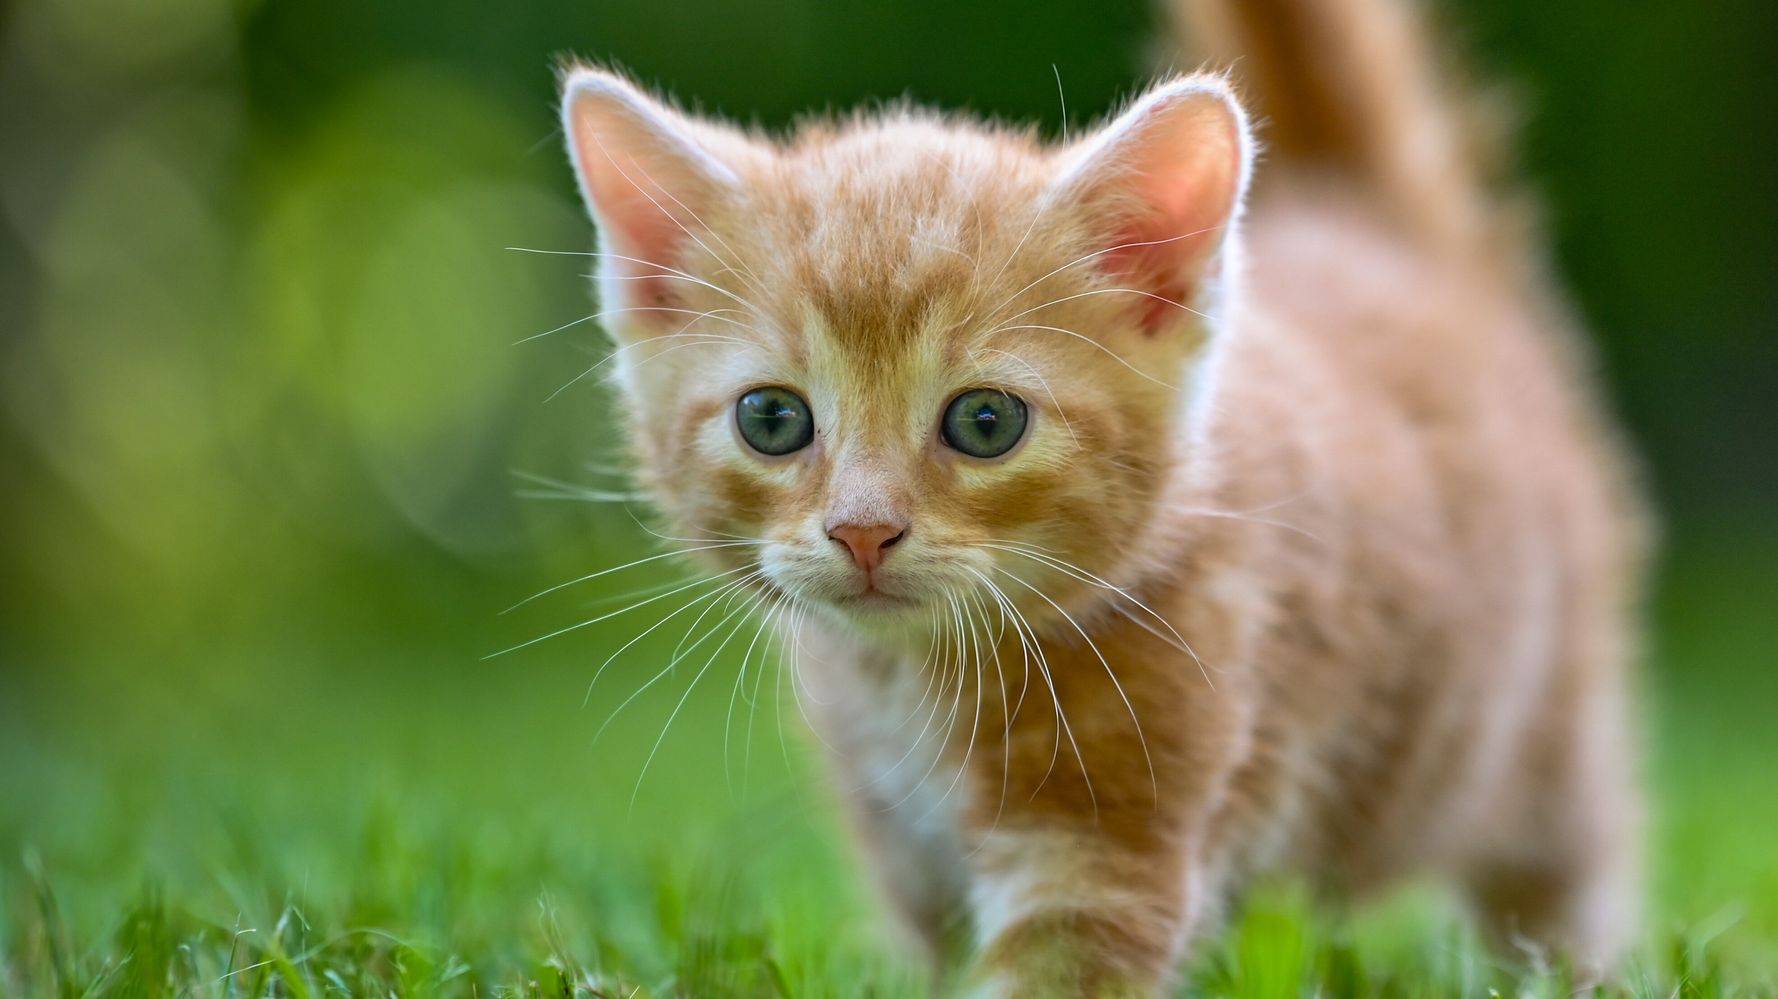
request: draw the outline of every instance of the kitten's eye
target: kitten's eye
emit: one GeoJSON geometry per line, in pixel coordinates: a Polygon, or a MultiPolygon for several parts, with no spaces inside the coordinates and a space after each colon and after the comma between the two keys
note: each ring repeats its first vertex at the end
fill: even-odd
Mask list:
{"type": "Polygon", "coordinates": [[[736,403],[737,426],[742,436],[751,447],[765,455],[780,456],[794,452],[808,445],[813,440],[814,428],[812,416],[806,402],[794,392],[782,387],[765,387],[746,392],[736,403]]]}
{"type": "Polygon", "coordinates": [[[1003,392],[990,389],[974,389],[961,393],[949,403],[942,419],[941,433],[945,443],[957,450],[977,458],[993,458],[1007,453],[1022,438],[1027,422],[1027,408],[1021,399],[1003,392]]]}

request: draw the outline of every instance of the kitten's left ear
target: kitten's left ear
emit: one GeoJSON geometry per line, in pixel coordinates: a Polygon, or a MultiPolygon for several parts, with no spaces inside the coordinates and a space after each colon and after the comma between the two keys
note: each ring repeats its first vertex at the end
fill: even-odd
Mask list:
{"type": "Polygon", "coordinates": [[[669,272],[683,269],[686,247],[698,245],[695,233],[723,200],[736,194],[740,184],[732,168],[715,154],[718,147],[746,141],[677,113],[620,77],[602,70],[578,68],[564,80],[562,115],[568,148],[586,204],[599,232],[603,256],[600,267],[602,308],[623,314],[605,325],[614,331],[653,332],[675,323],[673,310],[685,281],[669,272]]]}
{"type": "Polygon", "coordinates": [[[1143,331],[1154,334],[1191,315],[1187,309],[1220,274],[1249,181],[1254,148],[1247,117],[1225,79],[1199,75],[1172,79],[1153,88],[1117,118],[1071,152],[1053,193],[1083,212],[1099,241],[1102,264],[1120,283],[1146,294],[1137,309],[1143,331]]]}

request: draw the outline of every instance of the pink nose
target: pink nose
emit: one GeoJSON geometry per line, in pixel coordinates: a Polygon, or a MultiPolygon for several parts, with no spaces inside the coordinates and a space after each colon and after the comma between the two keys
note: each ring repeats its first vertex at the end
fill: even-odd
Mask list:
{"type": "Polygon", "coordinates": [[[867,573],[873,571],[882,561],[888,548],[899,542],[905,535],[905,528],[882,524],[864,525],[842,524],[831,528],[828,533],[830,539],[843,543],[848,549],[855,564],[867,573]]]}

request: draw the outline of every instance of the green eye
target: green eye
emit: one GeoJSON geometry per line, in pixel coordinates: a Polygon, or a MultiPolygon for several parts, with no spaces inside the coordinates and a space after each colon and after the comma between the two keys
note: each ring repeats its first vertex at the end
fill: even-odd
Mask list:
{"type": "Polygon", "coordinates": [[[753,390],[741,396],[736,405],[736,421],[741,435],[752,448],[766,455],[781,456],[800,450],[812,441],[814,433],[813,419],[806,402],[794,392],[781,387],[767,387],[753,390]]]}
{"type": "Polygon", "coordinates": [[[954,449],[978,458],[994,458],[1011,450],[1023,436],[1027,422],[1027,408],[1021,399],[1006,393],[989,389],[973,389],[960,394],[949,403],[943,416],[941,430],[944,441],[954,449]]]}

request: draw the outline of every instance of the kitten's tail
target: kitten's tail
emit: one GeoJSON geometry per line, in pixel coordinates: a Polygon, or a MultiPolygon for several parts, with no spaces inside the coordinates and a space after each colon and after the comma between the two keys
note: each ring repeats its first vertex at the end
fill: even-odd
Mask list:
{"type": "Polygon", "coordinates": [[[1191,54],[1231,69],[1251,109],[1266,123],[1260,135],[1272,159],[1289,172],[1331,175],[1356,184],[1409,232],[1443,244],[1470,244],[1502,235],[1500,206],[1488,194],[1497,127],[1489,127],[1478,100],[1458,93],[1438,57],[1418,4],[1412,0],[1170,0],[1191,54]]]}

